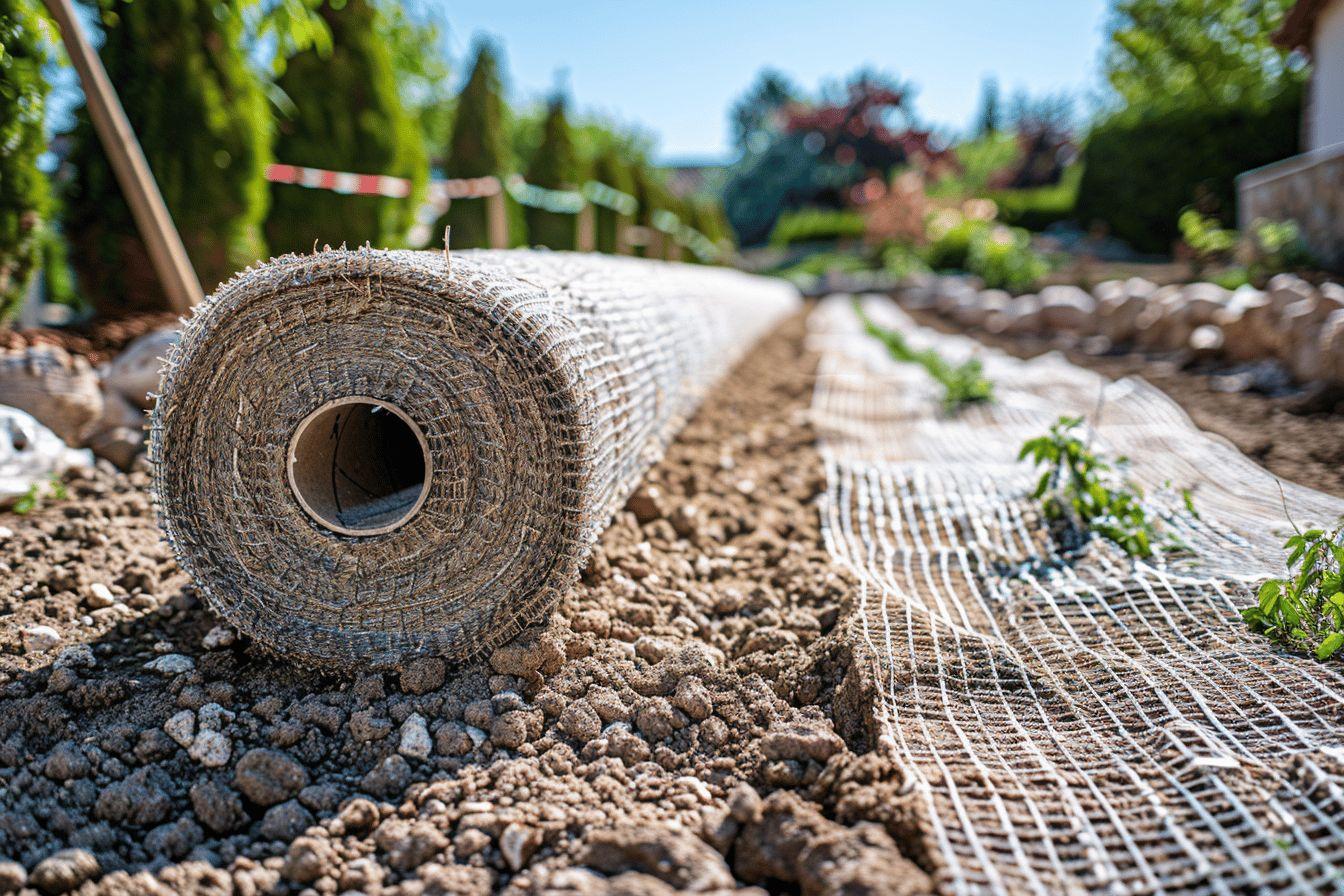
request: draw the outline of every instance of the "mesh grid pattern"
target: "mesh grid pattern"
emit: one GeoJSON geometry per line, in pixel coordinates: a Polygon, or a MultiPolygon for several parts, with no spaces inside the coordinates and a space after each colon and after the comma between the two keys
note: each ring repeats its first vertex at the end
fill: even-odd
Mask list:
{"type": "Polygon", "coordinates": [[[1282,572],[1285,501],[1298,523],[1331,521],[1344,512],[1344,502],[1286,483],[1282,499],[1274,479],[1221,441],[1200,432],[1169,399],[1137,379],[1110,383],[1053,355],[1026,362],[918,327],[888,300],[867,300],[870,316],[955,361],[977,349],[996,388],[996,402],[944,419],[938,389],[919,367],[894,363],[861,329],[847,299],[826,300],[811,317],[810,336],[823,354],[813,405],[828,482],[822,510],[827,549],[859,580],[859,649],[876,690],[879,743],[902,763],[924,807],[921,830],[945,892],[1117,893],[1344,892],[1344,678],[1339,667],[1284,654],[1245,629],[1235,609],[1253,601],[1253,582],[1282,572]],[[1132,472],[1152,501],[1173,511],[1180,500],[1163,483],[1192,487],[1200,519],[1182,517],[1180,536],[1194,548],[1192,558],[1137,563],[1099,540],[1065,557],[1030,499],[1036,475],[1015,460],[1019,445],[1065,413],[1092,417],[1094,445],[1132,460],[1132,472]]]}
{"type": "Polygon", "coordinates": [[[576,578],[594,540],[714,381],[760,336],[799,302],[791,287],[736,272],[640,260],[531,251],[437,253],[361,250],[286,257],[241,273],[196,311],[167,364],[150,432],[160,522],[183,568],[195,578],[214,609],[269,650],[315,664],[395,666],[414,653],[470,656],[502,642],[541,616],[576,578]],[[363,395],[393,404],[419,426],[427,443],[431,470],[424,505],[404,526],[378,536],[341,536],[319,526],[298,504],[286,478],[288,444],[299,422],[329,400],[363,395]]]}

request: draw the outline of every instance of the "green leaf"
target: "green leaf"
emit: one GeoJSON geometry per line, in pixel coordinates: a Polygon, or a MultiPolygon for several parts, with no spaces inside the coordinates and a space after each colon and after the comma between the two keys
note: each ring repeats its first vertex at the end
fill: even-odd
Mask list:
{"type": "Polygon", "coordinates": [[[1327,636],[1316,650],[1316,658],[1323,661],[1330,658],[1344,646],[1344,632],[1334,632],[1327,636]]]}

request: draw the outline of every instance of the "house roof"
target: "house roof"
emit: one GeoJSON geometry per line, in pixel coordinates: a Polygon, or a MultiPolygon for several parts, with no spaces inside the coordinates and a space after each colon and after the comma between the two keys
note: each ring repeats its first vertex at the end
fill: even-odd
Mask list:
{"type": "Polygon", "coordinates": [[[1273,36],[1273,40],[1277,45],[1286,49],[1302,49],[1310,53],[1312,40],[1318,19],[1334,0],[1297,0],[1286,16],[1283,23],[1273,36]]]}

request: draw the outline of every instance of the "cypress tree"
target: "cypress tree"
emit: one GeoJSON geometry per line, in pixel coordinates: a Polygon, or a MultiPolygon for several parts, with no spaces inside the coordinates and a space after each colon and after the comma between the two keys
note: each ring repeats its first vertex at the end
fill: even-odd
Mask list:
{"type": "MultiPolygon", "coordinates": [[[[558,95],[550,101],[543,127],[543,136],[524,177],[531,184],[553,190],[576,189],[579,185],[580,176],[565,110],[564,95],[558,95]]],[[[573,251],[575,247],[576,227],[575,215],[538,208],[528,207],[524,210],[529,244],[573,251]]]]}
{"type": "Polygon", "coordinates": [[[47,176],[36,167],[45,145],[43,130],[48,85],[41,71],[48,54],[41,39],[42,19],[32,0],[0,0],[0,324],[19,307],[42,253],[42,235],[52,204],[47,176]]]}
{"type": "Polygon", "coordinates": [[[324,4],[320,13],[331,33],[331,53],[326,56],[311,48],[292,57],[277,84],[293,103],[291,114],[278,121],[274,155],[280,163],[360,174],[390,175],[410,179],[414,186],[409,198],[343,194],[288,184],[272,184],[272,210],[265,224],[272,253],[311,252],[315,244],[388,247],[401,245],[414,220],[415,209],[428,177],[427,154],[418,124],[402,103],[383,16],[371,0],[348,0],[342,5],[324,4]]]}
{"type": "MultiPolygon", "coordinates": [[[[271,118],[262,84],[247,59],[241,17],[212,0],[106,0],[102,6],[105,37],[100,53],[203,286],[208,290],[266,253],[260,226],[268,207],[264,170],[270,159],[271,118]]],[[[71,159],[77,171],[66,202],[66,221],[81,290],[101,312],[168,307],[128,209],[85,111],[81,109],[72,137],[71,159]]]]}
{"type": "MultiPolygon", "coordinates": [[[[488,40],[479,39],[476,44],[475,60],[469,77],[458,99],[447,157],[447,174],[454,178],[472,178],[492,175],[503,178],[507,168],[507,150],[504,128],[504,108],[498,51],[488,40]]],[[[486,202],[479,199],[456,200],[436,223],[433,233],[435,240],[442,236],[445,226],[452,226],[452,246],[464,248],[489,246],[489,237],[486,202]]]]}
{"type": "MultiPolygon", "coordinates": [[[[615,145],[607,145],[598,155],[593,166],[593,179],[599,182],[628,194],[633,192],[634,186],[629,167],[615,145]]],[[[631,223],[631,219],[620,215],[615,211],[601,206],[595,206],[596,249],[601,253],[614,253],[617,248],[618,228],[631,223]]]]}

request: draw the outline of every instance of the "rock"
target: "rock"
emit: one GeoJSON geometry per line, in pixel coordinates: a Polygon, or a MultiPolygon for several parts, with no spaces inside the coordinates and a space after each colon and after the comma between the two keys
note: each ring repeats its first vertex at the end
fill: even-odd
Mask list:
{"type": "Polygon", "coordinates": [[[1218,326],[1211,324],[1205,324],[1195,328],[1189,337],[1188,346],[1197,358],[1212,358],[1220,354],[1224,344],[1224,334],[1218,326]]]}
{"type": "Polygon", "coordinates": [[[285,753],[268,748],[254,748],[242,756],[235,769],[235,786],[252,802],[261,806],[270,806],[291,798],[309,783],[307,771],[297,762],[285,753]]]}
{"type": "Polygon", "coordinates": [[[1268,295],[1261,291],[1248,287],[1241,287],[1233,293],[1228,303],[1216,316],[1215,322],[1223,332],[1225,357],[1236,362],[1251,362],[1274,356],[1277,352],[1273,337],[1274,322],[1271,316],[1272,308],[1268,295]]]}
{"type": "Polygon", "coordinates": [[[116,603],[116,599],[108,586],[100,582],[91,583],[86,589],[84,600],[85,605],[92,609],[98,609],[112,606],[116,603]]]}
{"type": "Polygon", "coordinates": [[[27,881],[27,873],[24,866],[14,861],[0,860],[0,894],[8,894],[15,893],[24,888],[27,881]]]}
{"type": "Polygon", "coordinates": [[[449,721],[439,728],[435,736],[435,748],[437,753],[444,756],[458,756],[468,754],[475,746],[472,738],[468,733],[467,727],[460,722],[454,721],[449,721]]]}
{"type": "Polygon", "coordinates": [[[1322,370],[1323,378],[1338,383],[1344,383],[1344,310],[1338,310],[1331,313],[1322,324],[1318,335],[1320,356],[1327,361],[1322,370]]]}
{"type": "Polygon", "coordinates": [[[760,745],[762,753],[768,760],[811,760],[822,763],[845,748],[844,742],[835,732],[829,720],[818,718],[791,722],[780,722],[772,726],[762,739],[760,745]]]}
{"type": "Polygon", "coordinates": [[[190,789],[190,801],[197,818],[205,828],[216,834],[227,834],[244,826],[248,819],[242,800],[237,792],[223,784],[207,778],[196,781],[190,789]]]}
{"type": "Polygon", "coordinates": [[[401,726],[398,752],[405,756],[417,759],[427,759],[432,752],[433,746],[424,718],[417,713],[412,713],[401,726]]]}
{"type": "Polygon", "coordinates": [[[400,678],[401,689],[406,693],[420,695],[436,690],[444,684],[446,673],[446,666],[443,660],[436,657],[423,657],[411,661],[401,673],[400,678]]]}
{"type": "Polygon", "coordinates": [[[598,714],[586,700],[580,699],[569,704],[561,714],[556,725],[563,734],[581,743],[585,743],[595,738],[601,733],[602,721],[598,714]]]}
{"type": "Polygon", "coordinates": [[[1182,287],[1179,300],[1182,311],[1182,318],[1192,329],[1215,322],[1217,316],[1229,303],[1232,293],[1219,285],[1207,282],[1197,282],[1182,287]]]}
{"type": "Polygon", "coordinates": [[[6,507],[35,488],[43,489],[51,478],[72,469],[93,467],[94,460],[90,451],[69,448],[59,437],[29,414],[19,409],[0,405],[0,508],[6,507]]]}
{"type": "Polygon", "coordinates": [[[290,842],[315,823],[312,813],[296,800],[287,800],[268,809],[261,822],[259,830],[264,839],[290,842]]]}
{"type": "Polygon", "coordinates": [[[169,653],[156,658],[144,664],[145,669],[167,676],[173,676],[192,671],[195,667],[195,663],[191,658],[181,654],[169,653]]]}
{"type": "Polygon", "coordinates": [[[510,642],[494,650],[490,657],[490,665],[497,673],[515,676],[534,683],[540,682],[542,675],[551,674],[559,670],[565,659],[564,649],[559,640],[552,633],[529,630],[510,642]]]}
{"type": "Polygon", "coordinates": [[[1314,291],[1310,283],[1292,274],[1284,274],[1275,275],[1267,284],[1267,291],[1275,314],[1282,314],[1289,306],[1313,296],[1314,291]]]}
{"type": "Polygon", "coordinates": [[[626,503],[626,509],[632,512],[641,524],[652,522],[665,516],[664,502],[662,491],[655,485],[641,485],[630,497],[626,503]]]}
{"type": "Polygon", "coordinates": [[[145,849],[152,856],[163,857],[172,860],[180,860],[202,841],[203,833],[200,827],[189,819],[183,818],[175,822],[163,824],[151,831],[145,838],[145,849]]]}
{"type": "Polygon", "coordinates": [[[650,875],[673,887],[692,892],[731,890],[735,886],[733,877],[722,856],[710,846],[687,831],[663,827],[623,826],[590,832],[582,862],[609,876],[631,871],[650,875]]]}
{"type": "Polygon", "coordinates": [[[1028,294],[1016,297],[1002,315],[988,317],[985,322],[986,329],[993,333],[1001,333],[1018,336],[1038,334],[1043,326],[1040,313],[1040,301],[1037,296],[1028,294]]]}
{"type": "Polygon", "coordinates": [[[227,765],[231,757],[232,743],[228,737],[216,730],[203,730],[196,736],[194,741],[188,749],[188,756],[205,768],[219,768],[227,765]]]}
{"type": "Polygon", "coordinates": [[[164,732],[183,748],[190,748],[195,738],[195,730],[196,716],[192,710],[182,710],[170,717],[163,725],[164,732]]]}
{"type": "Polygon", "coordinates": [[[526,865],[541,844],[542,836],[538,829],[515,822],[506,826],[500,836],[499,843],[501,853],[511,870],[516,872],[526,865]]]}
{"type": "Polygon", "coordinates": [[[49,651],[59,646],[62,642],[62,636],[54,627],[43,625],[29,625],[22,628],[21,637],[25,653],[40,653],[49,651]]]}
{"type": "Polygon", "coordinates": [[[91,669],[96,668],[97,662],[92,650],[88,644],[79,643],[72,645],[61,650],[53,664],[56,669],[91,669]]]}
{"type": "Polygon", "coordinates": [[[222,649],[232,646],[236,641],[237,637],[235,632],[230,626],[220,625],[212,628],[205,636],[202,641],[203,648],[207,650],[215,650],[222,649]]]}
{"type": "Polygon", "coordinates": [[[91,770],[89,761],[79,746],[72,741],[63,741],[56,746],[47,757],[43,767],[43,774],[52,780],[62,782],[85,778],[91,770]]]}
{"type": "Polygon", "coordinates": [[[1097,323],[1096,318],[1097,303],[1090,294],[1078,287],[1066,285],[1052,285],[1043,288],[1039,294],[1041,324],[1050,332],[1069,332],[1083,334],[1095,332],[1097,323]]]}
{"type": "Polygon", "coordinates": [[[165,774],[156,766],[147,766],[137,770],[127,777],[106,786],[98,797],[94,807],[94,816],[100,820],[149,828],[166,820],[172,810],[172,801],[163,790],[168,784],[165,774]]]}
{"type": "Polygon", "coordinates": [[[413,772],[409,764],[401,755],[395,754],[387,757],[360,780],[360,787],[367,792],[383,798],[389,799],[399,796],[411,781],[413,772]]]}
{"type": "Polygon", "coordinates": [[[103,411],[91,426],[87,444],[97,456],[108,460],[119,468],[125,470],[129,469],[136,457],[143,451],[146,435],[146,417],[144,411],[116,393],[106,393],[104,397],[103,411]]]}
{"type": "Polygon", "coordinates": [[[375,841],[388,855],[388,864],[397,871],[408,872],[423,864],[449,846],[449,839],[432,824],[427,822],[408,823],[403,820],[393,818],[383,823],[374,836],[375,841]]]}
{"type": "Polygon", "coordinates": [[[166,357],[178,340],[177,329],[162,329],[145,334],[133,341],[105,368],[103,380],[107,387],[132,403],[144,409],[150,409],[154,403],[150,395],[158,389],[162,359],[166,357]]]}
{"type": "Polygon", "coordinates": [[[103,411],[103,398],[96,373],[85,359],[54,346],[40,345],[17,351],[0,352],[0,393],[4,404],[21,410],[31,415],[66,445],[82,446],[91,433],[91,427],[103,411]]]}
{"type": "Polygon", "coordinates": [[[353,834],[362,834],[372,829],[379,822],[379,812],[377,806],[370,800],[361,797],[357,797],[352,799],[340,809],[338,816],[345,826],[346,830],[353,834]]]}
{"type": "Polygon", "coordinates": [[[47,896],[66,893],[76,889],[99,874],[101,868],[97,859],[89,850],[76,848],[58,851],[39,862],[33,869],[29,881],[32,886],[47,896]]]}
{"type": "Polygon", "coordinates": [[[339,863],[332,846],[328,840],[306,835],[293,840],[281,868],[281,874],[284,879],[300,884],[311,883],[327,872],[337,867],[339,863]]]}

